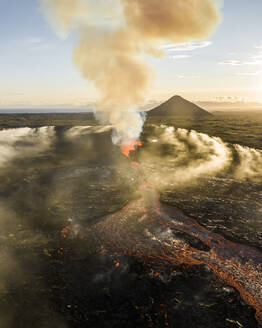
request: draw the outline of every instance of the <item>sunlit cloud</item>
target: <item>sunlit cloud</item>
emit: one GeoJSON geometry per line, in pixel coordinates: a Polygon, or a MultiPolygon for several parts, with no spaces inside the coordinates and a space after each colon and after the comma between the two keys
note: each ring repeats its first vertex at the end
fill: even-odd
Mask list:
{"type": "Polygon", "coordinates": [[[262,59],[262,54],[261,53],[256,55],[250,57],[250,58],[255,59],[262,59]]]}
{"type": "Polygon", "coordinates": [[[247,99],[245,97],[241,96],[218,96],[214,97],[214,99],[215,102],[224,103],[243,103],[247,102],[247,99]]]}
{"type": "Polygon", "coordinates": [[[25,44],[38,44],[43,42],[43,39],[42,39],[38,37],[28,37],[30,38],[26,38],[24,41],[25,44]]]}
{"type": "Polygon", "coordinates": [[[11,42],[18,46],[23,47],[27,47],[39,45],[45,43],[45,40],[39,37],[27,37],[22,39],[16,40],[14,40],[11,42]]]}
{"type": "Polygon", "coordinates": [[[226,60],[218,63],[220,64],[218,65],[226,65],[237,66],[254,65],[260,65],[262,62],[262,61],[256,60],[249,61],[235,60],[226,60]]]}
{"type": "MultiPolygon", "coordinates": [[[[223,65],[240,66],[257,65],[261,65],[262,63],[262,53],[261,51],[254,54],[250,54],[250,55],[248,58],[243,60],[239,59],[232,59],[226,60],[219,62],[219,65],[223,65]]],[[[257,71],[253,73],[241,73],[241,75],[258,75],[257,71]]],[[[262,45],[257,45],[253,47],[256,49],[262,49],[262,45]]],[[[228,53],[229,56],[236,55],[236,53],[232,52],[228,53]]]]}
{"type": "Polygon", "coordinates": [[[43,39],[39,37],[29,37],[22,39],[13,41],[13,45],[16,47],[19,47],[27,50],[34,51],[50,49],[50,48],[52,45],[44,39],[43,39]]]}
{"type": "Polygon", "coordinates": [[[178,45],[172,44],[168,44],[161,46],[161,49],[163,49],[169,52],[182,51],[192,51],[198,49],[205,48],[211,45],[213,43],[210,41],[204,41],[202,42],[193,42],[177,44],[178,45]]]}
{"type": "Polygon", "coordinates": [[[200,76],[192,75],[193,76],[189,75],[177,75],[176,77],[179,79],[195,79],[200,78],[200,76]]]}
{"type": "Polygon", "coordinates": [[[170,57],[176,60],[179,59],[183,59],[193,57],[189,55],[174,55],[176,56],[172,56],[170,57]]]}
{"type": "Polygon", "coordinates": [[[257,76],[262,74],[262,71],[258,71],[254,72],[244,72],[238,73],[235,75],[242,76],[257,76]]]}

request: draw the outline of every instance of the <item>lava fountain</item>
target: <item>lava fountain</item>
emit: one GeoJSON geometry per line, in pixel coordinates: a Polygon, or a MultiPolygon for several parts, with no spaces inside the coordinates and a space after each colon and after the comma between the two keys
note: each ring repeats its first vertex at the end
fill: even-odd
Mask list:
{"type": "MultiPolygon", "coordinates": [[[[128,144],[122,144],[121,147],[121,151],[126,157],[130,159],[130,152],[136,150],[136,147],[142,146],[142,145],[141,141],[137,140],[134,140],[132,141],[128,144]]],[[[132,161],[131,160],[131,164],[136,165],[137,165],[138,167],[139,163],[132,161]]]]}

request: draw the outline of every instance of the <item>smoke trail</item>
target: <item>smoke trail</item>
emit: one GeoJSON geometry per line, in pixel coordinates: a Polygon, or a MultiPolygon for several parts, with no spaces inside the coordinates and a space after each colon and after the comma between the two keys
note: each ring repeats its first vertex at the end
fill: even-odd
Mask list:
{"type": "Polygon", "coordinates": [[[56,29],[59,24],[61,30],[65,33],[76,28],[80,37],[74,51],[73,60],[84,78],[93,82],[100,94],[100,97],[96,111],[98,116],[102,121],[113,125],[115,129],[113,141],[117,143],[127,143],[139,137],[143,124],[143,116],[136,110],[136,106],[144,102],[152,81],[153,71],[145,59],[145,55],[160,56],[164,54],[159,48],[160,44],[167,41],[178,43],[206,37],[220,20],[215,0],[131,0],[39,0],[48,16],[51,23],[56,29]]]}

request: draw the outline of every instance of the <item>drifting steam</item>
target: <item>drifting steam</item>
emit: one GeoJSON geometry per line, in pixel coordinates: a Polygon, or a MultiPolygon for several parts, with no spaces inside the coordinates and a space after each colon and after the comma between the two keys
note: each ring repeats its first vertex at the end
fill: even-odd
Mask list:
{"type": "Polygon", "coordinates": [[[239,180],[251,179],[255,181],[261,181],[262,175],[262,151],[257,149],[246,147],[239,145],[227,144],[220,138],[208,136],[207,134],[197,132],[193,130],[177,129],[163,125],[159,127],[154,125],[150,127],[151,130],[139,159],[143,163],[145,170],[144,170],[157,185],[167,186],[171,184],[181,185],[194,183],[195,180],[202,177],[213,176],[221,174],[239,180]]]}
{"type": "Polygon", "coordinates": [[[152,80],[153,71],[146,61],[145,55],[155,56],[159,57],[165,54],[159,50],[159,45],[167,41],[177,43],[203,38],[209,35],[220,19],[215,0],[142,0],[101,0],[97,1],[89,0],[40,0],[43,8],[47,13],[52,26],[65,34],[73,29],[77,29],[79,36],[78,42],[74,50],[73,60],[84,78],[93,82],[100,94],[100,98],[97,107],[96,112],[99,119],[114,126],[113,142],[119,144],[129,144],[140,135],[144,119],[140,112],[135,107],[144,102],[152,80]]]}
{"type": "MultiPolygon", "coordinates": [[[[254,181],[262,181],[262,150],[239,145],[226,143],[220,138],[210,136],[206,134],[179,128],[169,127],[165,125],[147,125],[143,146],[139,151],[138,156],[143,172],[153,180],[157,186],[173,184],[191,184],[198,178],[209,176],[223,175],[233,179],[242,180],[250,179],[254,181]]],[[[59,156],[67,156],[59,153],[62,147],[66,147],[68,155],[67,161],[71,162],[83,158],[93,160],[96,152],[104,155],[107,151],[112,155],[114,147],[110,148],[110,140],[108,136],[112,130],[112,126],[86,126],[66,129],[63,133],[53,127],[29,128],[8,129],[0,131],[1,142],[0,147],[0,168],[9,168],[17,162],[21,165],[21,157],[25,160],[39,160],[50,157],[55,159],[48,159],[50,163],[58,161],[59,156]],[[80,142],[79,137],[85,140],[80,142]]],[[[122,146],[122,151],[126,156],[130,150],[122,146]]],[[[63,157],[60,161],[64,162],[63,157]]]]}
{"type": "Polygon", "coordinates": [[[23,128],[9,129],[0,131],[0,137],[1,141],[0,146],[0,168],[5,165],[14,158],[21,157],[35,156],[42,153],[50,148],[50,146],[54,139],[55,134],[54,127],[43,127],[34,129],[30,128],[23,128]]]}

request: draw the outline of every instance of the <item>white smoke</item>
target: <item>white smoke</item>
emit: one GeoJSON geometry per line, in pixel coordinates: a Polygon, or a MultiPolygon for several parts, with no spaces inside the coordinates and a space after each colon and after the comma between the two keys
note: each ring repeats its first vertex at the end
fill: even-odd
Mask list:
{"type": "Polygon", "coordinates": [[[241,179],[247,179],[260,180],[262,176],[262,151],[244,146],[238,145],[234,145],[234,148],[238,155],[239,159],[239,163],[236,168],[235,175],[236,178],[241,179]]]}
{"type": "Polygon", "coordinates": [[[238,145],[232,145],[224,142],[221,138],[211,137],[206,134],[179,128],[169,127],[163,125],[159,127],[154,126],[154,137],[150,136],[147,141],[148,145],[141,153],[141,163],[152,179],[160,185],[190,183],[202,177],[213,176],[220,174],[230,174],[231,178],[243,180],[247,179],[258,180],[262,181],[262,151],[238,145]]]}
{"type": "Polygon", "coordinates": [[[40,154],[45,151],[51,146],[55,132],[54,131],[54,127],[42,127],[36,129],[28,128],[24,128],[8,129],[0,131],[0,167],[2,167],[8,163],[11,160],[20,156],[25,157],[40,154]]]}
{"type": "Polygon", "coordinates": [[[99,134],[107,132],[112,131],[112,126],[76,126],[71,128],[67,131],[66,135],[68,138],[72,138],[85,135],[94,134],[99,134]]]}

